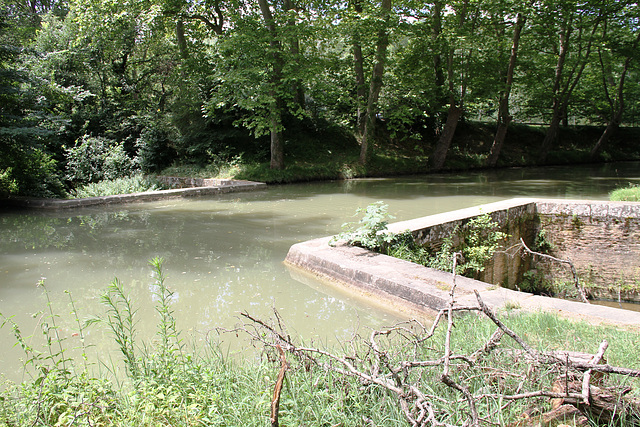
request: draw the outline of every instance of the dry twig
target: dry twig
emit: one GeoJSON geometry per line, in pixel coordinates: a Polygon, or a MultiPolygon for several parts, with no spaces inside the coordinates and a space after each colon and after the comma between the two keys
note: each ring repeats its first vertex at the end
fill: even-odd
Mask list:
{"type": "Polygon", "coordinates": [[[529,254],[543,258],[549,259],[553,261],[569,265],[573,278],[575,287],[580,297],[583,302],[589,304],[588,298],[584,289],[580,284],[576,269],[571,261],[557,258],[550,255],[537,252],[532,250],[527,246],[522,238],[519,238],[523,249],[529,254]]]}

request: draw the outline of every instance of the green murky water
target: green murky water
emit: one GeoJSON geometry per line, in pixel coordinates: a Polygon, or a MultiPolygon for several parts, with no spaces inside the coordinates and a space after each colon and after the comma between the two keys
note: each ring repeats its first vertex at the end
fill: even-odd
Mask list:
{"type": "MultiPolygon", "coordinates": [[[[309,339],[331,342],[351,335],[359,328],[376,327],[396,321],[393,315],[367,306],[356,300],[319,286],[310,286],[293,278],[282,262],[290,246],[297,242],[338,233],[342,223],[353,220],[355,210],[381,199],[389,204],[389,210],[399,221],[514,197],[542,197],[608,199],[608,191],[631,182],[640,182],[640,163],[627,163],[572,168],[516,169],[487,172],[277,186],[250,193],[55,212],[9,211],[0,213],[0,311],[20,324],[24,335],[38,335],[36,320],[46,308],[46,298],[36,284],[43,277],[55,312],[61,314],[62,331],[69,347],[78,345],[70,313],[69,290],[83,318],[104,313],[99,297],[115,276],[120,279],[138,307],[140,336],[154,336],[153,281],[147,260],[157,256],[164,257],[168,285],[175,292],[173,304],[179,326],[198,340],[213,336],[217,327],[231,328],[238,323],[238,313],[244,310],[261,317],[268,317],[274,307],[279,310],[292,332],[309,339]]],[[[11,379],[19,378],[21,353],[14,345],[10,330],[6,327],[0,330],[0,373],[11,379]]],[[[104,328],[94,327],[88,330],[87,342],[93,345],[90,352],[120,360],[104,328]]],[[[223,345],[241,353],[247,345],[223,336],[223,345]]]]}

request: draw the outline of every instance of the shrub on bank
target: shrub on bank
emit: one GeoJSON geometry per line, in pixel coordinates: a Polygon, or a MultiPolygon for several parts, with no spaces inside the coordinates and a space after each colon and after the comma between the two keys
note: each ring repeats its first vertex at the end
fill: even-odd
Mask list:
{"type": "Polygon", "coordinates": [[[84,198],[105,196],[136,193],[161,190],[167,188],[158,181],[140,174],[137,174],[130,177],[126,177],[109,180],[105,180],[95,183],[89,183],[73,190],[69,193],[71,198],[84,198]]]}

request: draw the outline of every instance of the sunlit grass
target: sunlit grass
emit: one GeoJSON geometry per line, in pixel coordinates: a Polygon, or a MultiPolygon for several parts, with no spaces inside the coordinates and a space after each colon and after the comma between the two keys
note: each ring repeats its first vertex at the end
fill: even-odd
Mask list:
{"type": "Polygon", "coordinates": [[[636,184],[629,184],[629,186],[625,188],[620,188],[615,190],[610,193],[610,201],[631,201],[633,202],[640,201],[640,186],[636,184]]]}

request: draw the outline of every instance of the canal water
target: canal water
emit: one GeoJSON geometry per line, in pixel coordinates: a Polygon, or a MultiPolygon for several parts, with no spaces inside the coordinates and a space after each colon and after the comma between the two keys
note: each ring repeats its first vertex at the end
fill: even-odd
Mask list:
{"type": "MultiPolygon", "coordinates": [[[[70,302],[72,297],[81,319],[105,315],[100,299],[108,284],[118,277],[137,308],[139,337],[152,339],[156,329],[156,314],[154,310],[154,282],[148,262],[153,257],[163,257],[168,286],[174,293],[172,307],[184,337],[198,341],[214,338],[231,353],[244,353],[250,344],[232,335],[217,336],[216,328],[232,328],[238,324],[241,310],[266,319],[276,307],[293,335],[328,344],[399,320],[391,314],[334,291],[296,279],[282,263],[290,246],[297,242],[339,233],[343,223],[356,220],[355,211],[377,201],[384,201],[398,221],[515,197],[538,197],[606,199],[612,189],[633,182],[640,183],[640,163],[623,163],[593,166],[520,169],[379,179],[369,179],[276,186],[253,192],[114,206],[105,206],[52,212],[32,211],[0,211],[0,313],[16,322],[37,347],[41,334],[36,322],[47,317],[48,300],[38,282],[44,282],[66,346],[70,348],[80,346],[70,302]]],[[[0,328],[0,378],[21,379],[21,354],[9,327],[0,328]]],[[[94,325],[85,332],[91,355],[116,361],[120,358],[105,327],[94,325]]]]}

